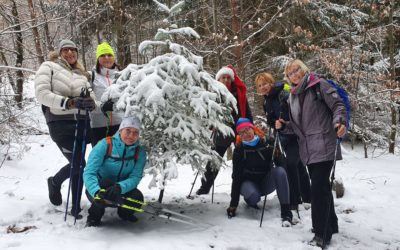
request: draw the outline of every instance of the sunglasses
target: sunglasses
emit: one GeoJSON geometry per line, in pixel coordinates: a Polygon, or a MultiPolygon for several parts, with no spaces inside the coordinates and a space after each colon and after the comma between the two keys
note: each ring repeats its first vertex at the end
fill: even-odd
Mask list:
{"type": "Polygon", "coordinates": [[[61,51],[62,52],[68,53],[69,51],[76,52],[77,52],[77,49],[75,48],[62,48],[61,51]]]}

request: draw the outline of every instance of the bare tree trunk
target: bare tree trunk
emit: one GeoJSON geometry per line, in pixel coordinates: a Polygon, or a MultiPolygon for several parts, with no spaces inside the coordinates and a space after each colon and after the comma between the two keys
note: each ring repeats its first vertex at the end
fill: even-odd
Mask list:
{"type": "Polygon", "coordinates": [[[222,66],[222,57],[220,51],[221,50],[219,44],[219,36],[217,36],[218,28],[217,15],[217,11],[216,0],[212,0],[213,16],[213,31],[214,33],[215,45],[217,49],[217,67],[219,70],[222,66]]]}
{"type": "MultiPolygon", "coordinates": [[[[390,3],[389,22],[388,33],[389,45],[390,67],[390,73],[391,71],[390,80],[390,88],[392,89],[396,88],[395,83],[395,72],[394,49],[394,36],[393,32],[394,28],[393,19],[393,14],[395,5],[395,1],[391,0],[390,3]]],[[[394,154],[395,146],[396,133],[397,121],[396,114],[397,116],[396,108],[394,104],[395,100],[394,91],[390,92],[391,108],[391,130],[389,136],[389,153],[390,153],[394,154]]]]}
{"type": "Polygon", "coordinates": [[[40,64],[44,62],[44,58],[41,47],[40,41],[41,41],[38,30],[37,25],[36,27],[37,23],[36,16],[32,0],[27,0],[28,2],[28,3],[30,14],[32,21],[32,31],[34,39],[35,47],[39,64],[40,64]]]}
{"type": "Polygon", "coordinates": [[[232,23],[232,30],[236,38],[234,42],[236,46],[234,47],[233,52],[237,66],[237,70],[238,74],[242,77],[241,75],[243,72],[243,54],[241,42],[241,27],[240,20],[238,16],[238,7],[237,0],[232,0],[230,1],[231,5],[231,9],[232,19],[231,25],[232,23]]]}
{"type": "Polygon", "coordinates": [[[118,16],[117,15],[118,20],[116,23],[117,48],[117,55],[120,66],[124,68],[130,63],[131,63],[131,59],[129,35],[126,29],[125,25],[127,21],[127,19],[125,16],[125,8],[124,4],[122,0],[118,1],[117,2],[117,8],[114,8],[117,10],[118,16]]]}
{"type": "MultiPolygon", "coordinates": [[[[14,28],[16,39],[15,44],[15,48],[17,53],[16,64],[15,62],[15,67],[22,67],[23,59],[23,40],[18,12],[16,2],[12,0],[12,12],[14,28]]],[[[22,70],[17,70],[16,73],[17,78],[16,83],[16,89],[14,90],[16,95],[14,99],[17,103],[19,108],[22,108],[22,104],[23,82],[23,74],[22,70]]]]}
{"type": "Polygon", "coordinates": [[[50,34],[49,28],[47,20],[46,12],[45,7],[42,1],[43,0],[39,0],[39,2],[41,9],[44,21],[43,29],[44,31],[45,40],[47,51],[53,51],[54,49],[52,41],[50,34]]]}

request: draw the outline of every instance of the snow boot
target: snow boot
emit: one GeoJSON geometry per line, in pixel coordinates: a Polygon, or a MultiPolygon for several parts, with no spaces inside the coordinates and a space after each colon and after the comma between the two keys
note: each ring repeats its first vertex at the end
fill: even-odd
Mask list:
{"type": "Polygon", "coordinates": [[[62,204],[61,186],[56,186],[53,181],[53,177],[49,177],[47,180],[48,185],[49,197],[50,201],[53,205],[58,206],[62,204]]]}
{"type": "Polygon", "coordinates": [[[289,227],[293,224],[292,221],[293,217],[292,213],[290,209],[290,205],[288,204],[281,204],[281,213],[282,223],[282,227],[289,227]]]}
{"type": "Polygon", "coordinates": [[[312,246],[316,246],[321,248],[322,249],[326,248],[326,246],[330,244],[330,240],[326,240],[324,243],[323,238],[316,235],[313,238],[308,244],[312,246]]]}
{"type": "Polygon", "coordinates": [[[83,218],[83,216],[79,213],[82,211],[79,207],[79,209],[74,209],[76,208],[72,207],[70,213],[70,215],[74,216],[77,220],[79,220],[83,218]]]}
{"type": "Polygon", "coordinates": [[[98,220],[90,219],[89,216],[88,216],[86,224],[86,227],[96,227],[100,226],[101,222],[102,221],[98,220]]]}
{"type": "Polygon", "coordinates": [[[201,186],[196,192],[197,195],[204,195],[209,193],[210,189],[204,188],[206,187],[201,186]]]}
{"type": "Polygon", "coordinates": [[[118,208],[117,212],[119,217],[123,220],[129,221],[132,222],[137,222],[138,220],[138,219],[134,214],[133,212],[125,210],[125,209],[118,208]]]}

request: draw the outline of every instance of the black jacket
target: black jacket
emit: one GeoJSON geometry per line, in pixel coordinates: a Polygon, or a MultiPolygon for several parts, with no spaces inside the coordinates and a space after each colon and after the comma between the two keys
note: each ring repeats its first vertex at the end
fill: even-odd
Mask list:
{"type": "Polygon", "coordinates": [[[233,154],[233,166],[231,196],[230,207],[237,207],[238,205],[240,194],[240,189],[243,181],[248,180],[257,183],[257,184],[261,183],[270,172],[273,165],[271,161],[272,157],[273,149],[273,145],[268,143],[264,140],[260,140],[256,146],[252,147],[242,144],[236,147],[233,154]]]}
{"type": "Polygon", "coordinates": [[[269,95],[264,96],[263,108],[267,118],[267,122],[270,127],[273,128],[275,127],[275,121],[280,118],[284,119],[285,121],[289,121],[289,109],[287,101],[290,93],[284,92],[284,83],[276,83],[274,87],[269,95]]]}

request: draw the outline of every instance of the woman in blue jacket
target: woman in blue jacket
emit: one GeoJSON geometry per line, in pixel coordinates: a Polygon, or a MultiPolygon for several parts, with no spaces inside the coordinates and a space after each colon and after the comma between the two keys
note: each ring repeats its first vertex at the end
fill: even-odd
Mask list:
{"type": "MultiPolygon", "coordinates": [[[[127,117],[120,123],[119,132],[112,137],[108,137],[103,139],[94,147],[89,156],[87,165],[84,171],[83,177],[88,197],[92,204],[88,211],[87,226],[98,226],[107,206],[115,206],[124,202],[128,198],[132,198],[136,200],[143,201],[143,194],[136,188],[142,178],[144,166],[146,162],[146,154],[144,149],[139,143],[139,139],[141,124],[137,118],[127,117]]],[[[118,207],[118,214],[121,219],[134,222],[137,221],[133,211],[123,208],[118,207]]]]}

